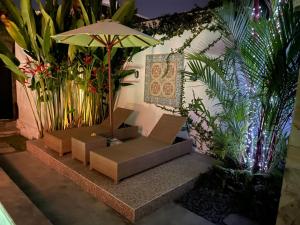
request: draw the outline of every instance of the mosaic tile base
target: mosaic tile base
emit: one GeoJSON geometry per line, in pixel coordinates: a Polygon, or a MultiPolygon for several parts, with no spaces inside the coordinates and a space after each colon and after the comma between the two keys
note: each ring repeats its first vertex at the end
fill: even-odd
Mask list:
{"type": "Polygon", "coordinates": [[[84,190],[92,195],[99,200],[111,207],[130,221],[134,222],[158,208],[167,202],[175,199],[193,187],[194,183],[199,175],[207,171],[210,166],[214,163],[214,160],[206,156],[194,153],[181,157],[159,166],[128,178],[116,185],[108,178],[95,171],[91,171],[80,162],[72,159],[70,154],[60,157],[54,152],[45,146],[42,140],[27,141],[27,150],[47,165],[55,170],[59,173],[67,177],[80,186],[84,190]]]}

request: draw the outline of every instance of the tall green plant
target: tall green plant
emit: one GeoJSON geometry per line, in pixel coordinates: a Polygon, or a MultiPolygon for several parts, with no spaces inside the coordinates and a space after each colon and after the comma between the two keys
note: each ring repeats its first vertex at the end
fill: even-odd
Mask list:
{"type": "Polygon", "coordinates": [[[190,72],[185,73],[194,80],[198,79],[207,85],[210,96],[217,99],[222,110],[210,126],[212,130],[213,151],[222,158],[226,157],[232,159],[239,168],[246,168],[255,172],[267,172],[272,167],[272,163],[278,161],[274,158],[284,149],[282,144],[289,133],[289,125],[292,116],[300,58],[300,15],[294,12],[292,1],[273,1],[272,8],[273,12],[268,19],[263,13],[259,20],[252,19],[252,2],[245,1],[242,7],[227,2],[216,13],[215,23],[219,26],[225,48],[224,54],[217,58],[211,58],[204,54],[198,53],[188,54],[190,72]]]}
{"type": "MultiPolygon", "coordinates": [[[[44,130],[64,129],[68,127],[75,127],[85,125],[92,125],[101,122],[107,114],[107,63],[106,51],[104,48],[90,49],[73,46],[68,46],[56,43],[50,38],[51,35],[93,23],[99,20],[112,15],[112,19],[120,21],[122,23],[130,23],[134,15],[134,0],[128,0],[119,8],[111,8],[110,12],[103,10],[101,2],[94,0],[85,1],[79,0],[75,1],[69,0],[63,0],[60,5],[55,1],[47,0],[44,5],[38,0],[39,10],[40,14],[34,11],[30,0],[21,0],[20,5],[20,11],[11,0],[6,0],[2,3],[6,11],[12,12],[7,16],[1,14],[1,20],[10,36],[15,40],[18,45],[24,49],[27,54],[27,61],[21,65],[15,64],[11,61],[5,66],[12,68],[22,74],[26,81],[23,85],[24,87],[28,86],[33,92],[35,102],[32,107],[36,109],[40,133],[44,130]]],[[[130,49],[124,50],[120,49],[114,51],[112,55],[113,75],[115,85],[115,94],[122,84],[121,80],[126,73],[122,72],[123,64],[137,49],[130,49]]],[[[117,1],[113,0],[110,3],[115,6],[117,1]]],[[[2,56],[3,62],[7,62],[5,56],[2,56]]]]}

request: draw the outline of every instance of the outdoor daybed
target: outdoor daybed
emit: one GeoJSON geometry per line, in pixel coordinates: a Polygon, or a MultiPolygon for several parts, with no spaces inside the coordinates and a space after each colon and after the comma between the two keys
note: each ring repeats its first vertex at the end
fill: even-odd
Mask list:
{"type": "MultiPolygon", "coordinates": [[[[106,118],[100,125],[96,125],[88,127],[73,128],[69,129],[50,132],[46,132],[44,136],[44,142],[46,146],[55,151],[59,153],[59,157],[66,153],[71,152],[71,137],[77,137],[83,135],[89,135],[90,137],[92,133],[98,135],[94,139],[100,136],[109,136],[110,129],[109,118],[106,118]]],[[[128,118],[133,111],[128,109],[122,108],[118,108],[113,112],[114,124],[114,136],[120,140],[125,140],[137,137],[138,133],[138,127],[132,126],[124,125],[125,120],[128,118]]]]}
{"type": "Polygon", "coordinates": [[[142,137],[128,141],[122,144],[90,151],[90,170],[94,169],[99,172],[113,179],[117,183],[122,179],[156,166],[183,155],[190,153],[192,150],[192,140],[183,140],[177,143],[174,143],[177,134],[186,121],[186,118],[164,114],[160,119],[148,137],[142,137]]]}

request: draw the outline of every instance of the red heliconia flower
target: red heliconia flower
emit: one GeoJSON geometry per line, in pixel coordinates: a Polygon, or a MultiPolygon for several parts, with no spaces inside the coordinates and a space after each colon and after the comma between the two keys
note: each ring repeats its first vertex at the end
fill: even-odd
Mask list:
{"type": "Polygon", "coordinates": [[[89,81],[88,87],[88,91],[91,93],[95,93],[93,94],[97,93],[97,89],[94,85],[93,87],[92,81],[89,81]]]}
{"type": "Polygon", "coordinates": [[[91,74],[94,78],[95,76],[96,78],[97,72],[98,69],[95,67],[94,66],[91,72],[91,74]]]}
{"type": "Polygon", "coordinates": [[[90,88],[90,92],[95,94],[96,92],[97,94],[97,90],[96,87],[92,86],[90,88]]]}
{"type": "Polygon", "coordinates": [[[37,75],[48,77],[52,77],[51,76],[50,64],[42,64],[44,63],[39,64],[39,62],[33,61],[31,61],[28,57],[25,64],[24,62],[24,65],[20,67],[20,70],[26,74],[30,75],[33,77],[37,75]]]}
{"type": "Polygon", "coordinates": [[[61,68],[58,66],[57,65],[54,69],[55,72],[61,72],[61,68]]]}
{"type": "Polygon", "coordinates": [[[24,66],[20,67],[20,70],[24,73],[28,75],[35,76],[35,73],[34,69],[32,69],[29,65],[25,64],[24,66]]]}
{"type": "Polygon", "coordinates": [[[43,72],[44,70],[44,65],[42,64],[38,65],[37,64],[35,71],[37,73],[43,72]]]}
{"type": "Polygon", "coordinates": [[[106,92],[110,91],[109,90],[108,82],[104,82],[102,86],[104,91],[106,92]]]}
{"type": "Polygon", "coordinates": [[[92,62],[92,56],[88,55],[85,55],[84,59],[83,57],[83,60],[86,65],[90,65],[92,62]]]}

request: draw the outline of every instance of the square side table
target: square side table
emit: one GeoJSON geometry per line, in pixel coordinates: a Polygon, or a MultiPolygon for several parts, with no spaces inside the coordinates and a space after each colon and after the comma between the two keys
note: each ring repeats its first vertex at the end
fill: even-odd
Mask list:
{"type": "Polygon", "coordinates": [[[85,166],[89,163],[90,157],[90,150],[94,150],[108,146],[107,145],[107,140],[105,137],[99,136],[83,135],[78,136],[72,137],[71,143],[72,155],[72,159],[76,159],[82,162],[85,166]]]}

